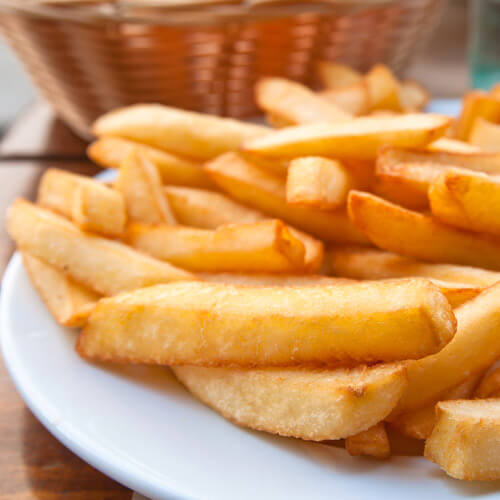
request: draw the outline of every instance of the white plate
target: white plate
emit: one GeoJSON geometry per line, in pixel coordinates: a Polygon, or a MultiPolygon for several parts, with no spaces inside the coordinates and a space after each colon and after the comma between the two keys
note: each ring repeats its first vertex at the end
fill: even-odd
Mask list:
{"type": "Polygon", "coordinates": [[[19,255],[15,255],[9,265],[2,287],[2,348],[8,370],[24,400],[49,431],[84,460],[126,486],[155,499],[210,500],[325,500],[370,499],[441,500],[465,497],[500,498],[500,483],[464,483],[447,478],[436,466],[419,457],[397,457],[385,462],[350,457],[344,450],[336,447],[271,436],[236,427],[196,401],[176,382],[166,369],[137,367],[112,369],[85,362],[74,353],[75,331],[59,327],[52,319],[27,278],[19,255]]]}

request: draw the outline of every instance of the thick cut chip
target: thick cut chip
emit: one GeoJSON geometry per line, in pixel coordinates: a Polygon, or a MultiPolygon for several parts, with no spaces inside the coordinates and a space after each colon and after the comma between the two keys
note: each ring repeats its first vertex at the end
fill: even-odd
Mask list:
{"type": "Polygon", "coordinates": [[[169,153],[153,147],[118,137],[102,137],[94,142],[87,148],[87,153],[91,160],[101,166],[108,168],[119,168],[122,163],[125,159],[132,151],[136,151],[140,154],[148,158],[151,162],[155,164],[164,184],[184,186],[209,189],[213,189],[214,185],[210,178],[204,171],[202,167],[202,163],[169,153]]]}
{"type": "Polygon", "coordinates": [[[93,179],[52,168],[47,170],[42,177],[39,187],[37,202],[44,207],[55,211],[71,219],[81,229],[86,231],[95,232],[114,237],[123,234],[126,222],[125,203],[122,194],[93,179]]]}
{"type": "Polygon", "coordinates": [[[225,152],[237,149],[244,140],[256,137],[267,133],[271,129],[261,126],[226,118],[222,118],[178,109],[156,104],[139,104],[113,111],[102,116],[94,124],[92,129],[94,134],[99,137],[106,136],[115,136],[139,142],[173,153],[200,160],[207,160],[215,157],[225,152]]]}
{"type": "Polygon", "coordinates": [[[470,134],[469,141],[472,145],[475,145],[486,151],[493,151],[500,152],[500,124],[493,123],[483,118],[477,118],[475,121],[470,134]]]}
{"type": "Polygon", "coordinates": [[[477,120],[480,118],[496,123],[500,123],[500,99],[483,91],[472,91],[465,95],[463,99],[463,104],[462,111],[455,125],[455,137],[460,140],[468,141],[477,120]]]}
{"type": "Polygon", "coordinates": [[[370,103],[368,89],[364,80],[345,87],[325,90],[319,93],[320,97],[324,100],[335,105],[354,116],[360,116],[366,114],[370,111],[370,103]]]}
{"type": "Polygon", "coordinates": [[[242,272],[298,272],[304,268],[304,245],[292,235],[284,223],[278,220],[270,220],[249,224],[238,224],[221,226],[216,230],[211,230],[178,226],[152,226],[140,224],[129,224],[125,240],[133,247],[160,259],[168,261],[177,266],[194,271],[202,271],[221,272],[225,271],[242,272]]]}
{"type": "Polygon", "coordinates": [[[205,167],[216,183],[234,199],[268,214],[326,241],[333,241],[347,243],[363,243],[367,240],[350,222],[346,212],[342,210],[331,211],[327,212],[307,207],[292,206],[286,203],[286,182],[281,178],[257,167],[236,153],[227,153],[209,163],[205,167]]]}
{"type": "Polygon", "coordinates": [[[429,91],[419,83],[413,80],[406,80],[401,82],[399,88],[399,96],[400,104],[404,111],[411,112],[420,111],[425,108],[431,97],[429,91]]]}
{"type": "MultiPolygon", "coordinates": [[[[199,189],[174,187],[169,186],[164,188],[171,207],[177,220],[183,225],[208,229],[214,229],[227,224],[247,224],[270,219],[263,213],[240,204],[223,194],[199,189]]],[[[324,249],[322,242],[305,233],[289,226],[290,231],[294,237],[299,239],[305,247],[304,270],[310,272],[317,272],[322,265],[324,249]]]]}
{"type": "Polygon", "coordinates": [[[316,208],[326,210],[333,210],[345,205],[349,191],[353,189],[361,189],[360,185],[350,171],[338,161],[320,157],[304,157],[293,160],[289,166],[286,188],[286,199],[289,204],[316,208]]]}
{"type": "Polygon", "coordinates": [[[303,364],[327,364],[338,361],[390,361],[419,358],[439,350],[452,338],[455,330],[455,319],[447,300],[435,286],[423,278],[377,283],[360,283],[318,287],[252,287],[200,282],[156,286],[100,301],[79,341],[79,352],[90,359],[172,365],[183,364],[206,366],[293,366],[303,364]]]}
{"type": "Polygon", "coordinates": [[[474,299],[464,304],[455,310],[458,326],[457,332],[452,340],[438,353],[416,361],[409,362],[408,369],[409,385],[395,413],[402,414],[421,408],[440,400],[447,391],[459,385],[473,375],[480,374],[487,370],[500,356],[500,338],[498,334],[500,326],[500,283],[487,289],[474,299]]]}
{"type": "Polygon", "coordinates": [[[390,69],[386,66],[382,64],[377,64],[365,75],[364,79],[368,92],[369,107],[371,111],[380,110],[402,111],[400,99],[400,87],[398,81],[390,69]]]}
{"type": "Polygon", "coordinates": [[[115,186],[123,195],[129,218],[133,221],[141,222],[151,224],[177,224],[169,204],[168,200],[164,195],[160,177],[156,166],[146,157],[136,151],[132,151],[125,159],[121,166],[115,186]]]}
{"type": "Polygon", "coordinates": [[[423,214],[405,209],[371,194],[357,191],[351,191],[348,203],[349,214],[352,220],[377,247],[410,257],[433,262],[448,263],[480,267],[497,271],[500,270],[500,239],[469,233],[443,224],[423,214]]]}
{"type": "Polygon", "coordinates": [[[201,280],[210,282],[231,284],[235,285],[258,286],[313,286],[340,285],[353,282],[353,280],[342,278],[334,278],[321,275],[294,274],[273,274],[253,273],[249,274],[235,273],[196,273],[201,280]]]}
{"type": "Polygon", "coordinates": [[[426,151],[436,152],[441,153],[478,153],[482,151],[480,147],[472,145],[470,143],[447,137],[443,137],[430,144],[426,147],[426,151]]]}
{"type": "Polygon", "coordinates": [[[481,381],[479,385],[474,392],[474,397],[483,399],[488,398],[496,398],[500,397],[500,365],[487,373],[481,381]]]}
{"type": "Polygon", "coordinates": [[[326,370],[302,369],[242,369],[206,368],[187,366],[173,368],[174,373],[193,395],[228,419],[242,426],[281,435],[316,441],[341,439],[363,431],[373,426],[387,415],[396,404],[405,386],[405,370],[403,364],[394,363],[369,367],[341,368],[326,370]]]}
{"type": "Polygon", "coordinates": [[[243,144],[243,149],[254,153],[258,153],[264,156],[282,158],[294,158],[302,156],[318,155],[346,159],[372,160],[376,158],[378,149],[385,144],[400,147],[414,148],[423,147],[443,136],[450,124],[450,118],[441,115],[431,114],[408,114],[394,117],[367,117],[357,118],[344,123],[317,123],[295,126],[271,132],[263,136],[247,140],[243,144]]]}
{"type": "Polygon", "coordinates": [[[41,260],[26,252],[22,252],[24,266],[31,282],[38,292],[52,315],[60,325],[71,327],[83,326],[100,297],[100,296],[87,288],[75,282],[59,270],[45,263],[41,260]]]}
{"type": "Polygon", "coordinates": [[[136,251],[121,243],[84,233],[67,220],[51,212],[20,199],[13,203],[9,209],[7,220],[8,232],[21,250],[27,252],[60,270],[81,284],[103,295],[113,295],[120,292],[171,281],[195,279],[190,273],[136,251]]]}
{"type": "Polygon", "coordinates": [[[500,480],[500,399],[489,399],[487,400],[464,400],[450,401],[438,403],[436,410],[437,416],[437,422],[431,435],[426,443],[424,456],[437,464],[449,475],[457,479],[468,480],[500,480]]]}
{"type": "Polygon", "coordinates": [[[293,125],[297,124],[317,122],[344,122],[352,119],[352,115],[344,111],[339,107],[332,103],[326,101],[318,95],[301,84],[282,78],[264,78],[257,83],[255,91],[257,104],[264,111],[278,116],[293,125]]]}
{"type": "Polygon", "coordinates": [[[322,61],[317,64],[317,71],[319,79],[324,86],[329,89],[333,89],[348,86],[359,82],[363,79],[362,74],[348,66],[342,64],[326,61],[322,61]]]}
{"type": "Polygon", "coordinates": [[[390,444],[386,429],[383,422],[379,422],[379,423],[362,432],[346,438],[345,446],[350,455],[355,456],[368,456],[381,459],[389,458],[391,454],[390,444]]]}
{"type": "Polygon", "coordinates": [[[484,174],[468,172],[463,170],[451,169],[443,173],[434,181],[429,190],[429,197],[432,215],[443,223],[467,230],[500,236],[500,178],[493,178],[484,174]]]}

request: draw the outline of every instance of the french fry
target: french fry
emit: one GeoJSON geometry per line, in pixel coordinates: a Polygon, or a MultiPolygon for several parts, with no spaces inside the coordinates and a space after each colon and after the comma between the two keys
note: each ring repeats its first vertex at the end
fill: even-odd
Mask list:
{"type": "Polygon", "coordinates": [[[500,366],[494,369],[486,374],[483,378],[478,386],[474,392],[474,397],[483,399],[490,398],[496,398],[500,397],[500,366]]]}
{"type": "Polygon", "coordinates": [[[451,169],[442,173],[432,184],[429,190],[429,197],[432,214],[438,220],[446,224],[467,230],[500,236],[500,178],[493,178],[484,174],[455,169],[451,169]]]}
{"type": "Polygon", "coordinates": [[[286,200],[286,185],[284,180],[255,166],[236,153],[227,153],[205,165],[207,171],[220,188],[227,192],[231,197],[242,203],[258,209],[272,217],[276,217],[298,228],[326,241],[332,241],[354,243],[363,243],[367,241],[351,224],[345,212],[341,210],[326,212],[310,208],[287,205],[286,200]]]}
{"type": "Polygon", "coordinates": [[[455,319],[447,300],[434,285],[424,279],[359,283],[319,287],[252,287],[200,282],[174,283],[141,289],[118,297],[100,300],[78,341],[78,349],[82,356],[102,361],[133,362],[173,365],[226,366],[294,366],[304,364],[328,364],[338,361],[392,361],[418,358],[439,350],[452,338],[455,328],[455,319]]]}
{"type": "MultiPolygon", "coordinates": [[[[422,440],[427,439],[431,434],[436,421],[435,403],[431,404],[413,412],[399,416],[394,419],[390,419],[390,425],[395,428],[401,433],[411,438],[422,440]]],[[[458,386],[446,392],[441,399],[443,401],[461,399],[469,399],[472,395],[480,377],[476,374],[468,378],[458,386]]]]}
{"type": "Polygon", "coordinates": [[[470,143],[447,137],[443,137],[430,144],[426,147],[426,151],[438,153],[479,153],[483,150],[481,148],[470,143]]]}
{"type": "Polygon", "coordinates": [[[273,274],[253,273],[249,274],[233,273],[209,273],[203,272],[196,275],[203,281],[236,285],[257,286],[314,286],[339,285],[353,282],[353,280],[342,278],[334,278],[321,275],[291,274],[273,274]]]}
{"type": "Polygon", "coordinates": [[[178,156],[159,149],[136,142],[118,137],[112,137],[106,136],[98,139],[89,145],[87,149],[87,154],[93,162],[101,166],[108,168],[119,168],[122,163],[125,159],[132,151],[136,151],[140,154],[148,158],[151,162],[155,164],[164,184],[184,186],[207,189],[212,189],[215,187],[209,176],[205,173],[202,167],[202,163],[178,156]]]}
{"type": "Polygon", "coordinates": [[[141,222],[149,224],[176,224],[176,220],[170,207],[168,200],[164,195],[160,178],[157,167],[146,157],[134,150],[126,157],[121,166],[119,172],[115,185],[116,189],[122,193],[124,198],[129,218],[133,221],[141,222]]]}
{"type": "Polygon", "coordinates": [[[286,200],[288,204],[316,208],[323,210],[334,210],[346,204],[347,196],[351,189],[359,189],[360,185],[350,171],[338,161],[320,157],[302,157],[292,161],[289,168],[286,186],[286,200]]]}
{"type": "Polygon", "coordinates": [[[423,214],[405,209],[371,194],[357,191],[351,191],[348,202],[349,215],[354,223],[374,244],[380,248],[414,258],[432,262],[449,263],[495,270],[500,270],[500,240],[462,231],[442,224],[423,214]]]}
{"type": "Polygon", "coordinates": [[[477,146],[486,151],[500,152],[500,124],[493,123],[483,118],[477,118],[475,121],[470,134],[469,141],[471,144],[477,146]]]}
{"type": "Polygon", "coordinates": [[[500,175],[500,154],[480,152],[468,153],[428,152],[407,150],[389,147],[383,147],[379,152],[376,168],[377,183],[377,192],[388,198],[409,208],[421,209],[428,206],[428,191],[430,186],[443,171],[453,167],[457,167],[496,175],[500,175]]]}
{"type": "Polygon", "coordinates": [[[294,122],[276,113],[272,113],[270,112],[266,114],[267,123],[268,122],[272,127],[277,128],[282,128],[295,125],[294,124],[294,122]]]}
{"type": "Polygon", "coordinates": [[[413,362],[408,362],[408,373],[409,383],[404,395],[394,412],[394,416],[411,412],[440,400],[446,392],[462,383],[470,377],[482,373],[490,367],[500,356],[500,338],[498,334],[500,326],[500,284],[496,284],[484,291],[474,299],[464,304],[454,311],[457,319],[458,329],[453,339],[438,353],[413,362]]]}
{"type": "Polygon", "coordinates": [[[280,118],[295,125],[297,124],[317,122],[344,122],[352,119],[352,115],[344,111],[334,104],[326,101],[303,85],[283,78],[263,78],[257,84],[255,89],[256,101],[259,107],[264,111],[280,118]]]}
{"type": "Polygon", "coordinates": [[[317,62],[317,74],[322,84],[328,89],[334,89],[351,85],[359,82],[363,79],[362,74],[348,66],[342,64],[326,61],[317,62]]]}
{"type": "Polygon", "coordinates": [[[377,64],[365,75],[364,80],[366,84],[368,95],[369,107],[370,111],[381,110],[403,111],[400,101],[400,87],[398,81],[390,69],[386,66],[382,64],[377,64]]]}
{"type": "MultiPolygon", "coordinates": [[[[223,194],[191,188],[169,187],[164,189],[176,218],[180,224],[207,229],[216,229],[220,226],[228,224],[247,224],[267,220],[269,216],[240,204],[223,194]]],[[[317,272],[322,266],[324,250],[322,242],[305,233],[289,226],[290,231],[294,237],[301,240],[305,248],[304,272],[317,272]]]]}
{"type": "Polygon", "coordinates": [[[413,80],[405,80],[399,84],[399,98],[400,104],[404,111],[409,112],[414,112],[423,110],[429,101],[431,96],[427,90],[419,83],[413,80]]]}
{"type": "Polygon", "coordinates": [[[200,160],[207,160],[215,157],[225,152],[237,149],[244,140],[266,134],[270,130],[266,127],[247,123],[227,118],[221,118],[178,109],[156,104],[138,104],[113,111],[102,116],[93,124],[92,131],[97,137],[108,136],[115,136],[139,142],[172,153],[200,160]]]}
{"type": "Polygon", "coordinates": [[[366,117],[358,118],[342,123],[315,123],[296,126],[274,131],[263,136],[243,141],[243,149],[255,153],[274,158],[293,158],[312,155],[334,157],[342,159],[372,160],[376,158],[377,152],[380,147],[387,144],[399,147],[417,148],[425,146],[441,137],[450,125],[450,118],[441,115],[431,114],[409,114],[393,117],[366,117]]]}
{"type": "Polygon", "coordinates": [[[464,400],[450,401],[438,403],[436,408],[437,422],[431,435],[426,442],[424,456],[437,464],[449,475],[457,479],[470,480],[493,480],[500,479],[500,399],[466,401],[464,400]]]}
{"type": "Polygon", "coordinates": [[[500,123],[500,100],[494,96],[490,95],[483,91],[472,91],[465,95],[461,114],[458,119],[455,126],[455,137],[460,140],[468,141],[472,130],[475,125],[476,119],[481,118],[496,123],[500,123]]]}
{"type": "Polygon", "coordinates": [[[278,220],[269,220],[250,224],[238,224],[221,226],[216,230],[199,229],[180,226],[151,226],[140,224],[130,224],[125,239],[132,247],[183,268],[194,271],[229,272],[297,272],[304,268],[304,245],[292,235],[284,223],[278,220]]]}
{"type": "Polygon", "coordinates": [[[354,116],[360,116],[366,114],[370,111],[370,97],[366,83],[362,79],[362,81],[343,87],[331,89],[328,89],[319,93],[320,97],[354,116]]]}
{"type": "Polygon", "coordinates": [[[23,263],[30,280],[56,321],[63,326],[72,327],[82,326],[86,323],[87,319],[100,297],[99,295],[72,280],[59,270],[45,263],[27,252],[22,252],[23,263]]]}
{"type": "Polygon", "coordinates": [[[338,439],[358,433],[374,425],[383,418],[397,402],[405,386],[405,370],[403,364],[389,364],[370,367],[342,368],[326,370],[302,369],[241,369],[205,368],[189,366],[173,367],[174,374],[196,397],[231,421],[243,426],[280,435],[315,441],[338,439]]]}
{"type": "Polygon", "coordinates": [[[7,218],[7,226],[9,234],[23,252],[28,252],[39,259],[61,271],[79,283],[102,295],[113,295],[122,291],[178,280],[195,279],[194,276],[165,262],[159,261],[136,251],[120,243],[84,233],[67,220],[49,211],[18,198],[10,207],[7,218]]]}
{"type": "Polygon", "coordinates": [[[345,445],[346,449],[351,456],[368,456],[381,459],[389,458],[391,454],[391,450],[389,440],[384,423],[380,422],[364,431],[346,438],[345,445]]]}
{"type": "Polygon", "coordinates": [[[121,235],[124,231],[126,220],[126,215],[124,199],[120,193],[104,185],[98,181],[57,169],[51,168],[46,171],[42,177],[39,185],[37,202],[42,206],[55,211],[71,219],[81,229],[86,231],[95,232],[114,237],[121,235]]]}

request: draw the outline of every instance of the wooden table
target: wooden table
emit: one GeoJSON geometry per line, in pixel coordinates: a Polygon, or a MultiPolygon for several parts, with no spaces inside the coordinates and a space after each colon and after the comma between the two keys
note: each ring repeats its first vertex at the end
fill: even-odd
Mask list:
{"type": "MultiPolygon", "coordinates": [[[[62,498],[70,500],[128,500],[133,495],[130,491],[89,466],[58,442],[38,421],[24,404],[10,380],[2,361],[0,361],[0,500],[58,500],[62,498]]],[[[88,175],[94,175],[99,169],[85,160],[85,144],[75,137],[69,130],[54,119],[51,110],[40,102],[26,110],[17,121],[0,144],[0,213],[4,214],[11,201],[20,195],[33,200],[40,175],[50,166],[57,166],[88,175]]],[[[0,271],[1,275],[14,249],[2,223],[0,230],[0,271]]]]}

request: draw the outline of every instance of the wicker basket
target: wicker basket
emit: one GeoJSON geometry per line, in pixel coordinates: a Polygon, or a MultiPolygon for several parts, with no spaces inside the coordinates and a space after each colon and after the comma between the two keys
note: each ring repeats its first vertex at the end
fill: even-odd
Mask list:
{"type": "Polygon", "coordinates": [[[248,117],[258,113],[252,96],[254,83],[264,75],[282,76],[315,86],[315,63],[320,60],[335,60],[345,62],[363,71],[377,62],[385,62],[398,73],[402,72],[435,25],[447,0],[355,0],[291,3],[264,3],[254,0],[251,5],[226,0],[221,3],[185,6],[166,0],[115,2],[61,1],[48,4],[40,0],[0,0],[0,24],[3,32],[43,94],[67,123],[82,136],[87,136],[90,123],[102,113],[116,107],[138,102],[158,102],[188,109],[235,117],[248,117]]]}

